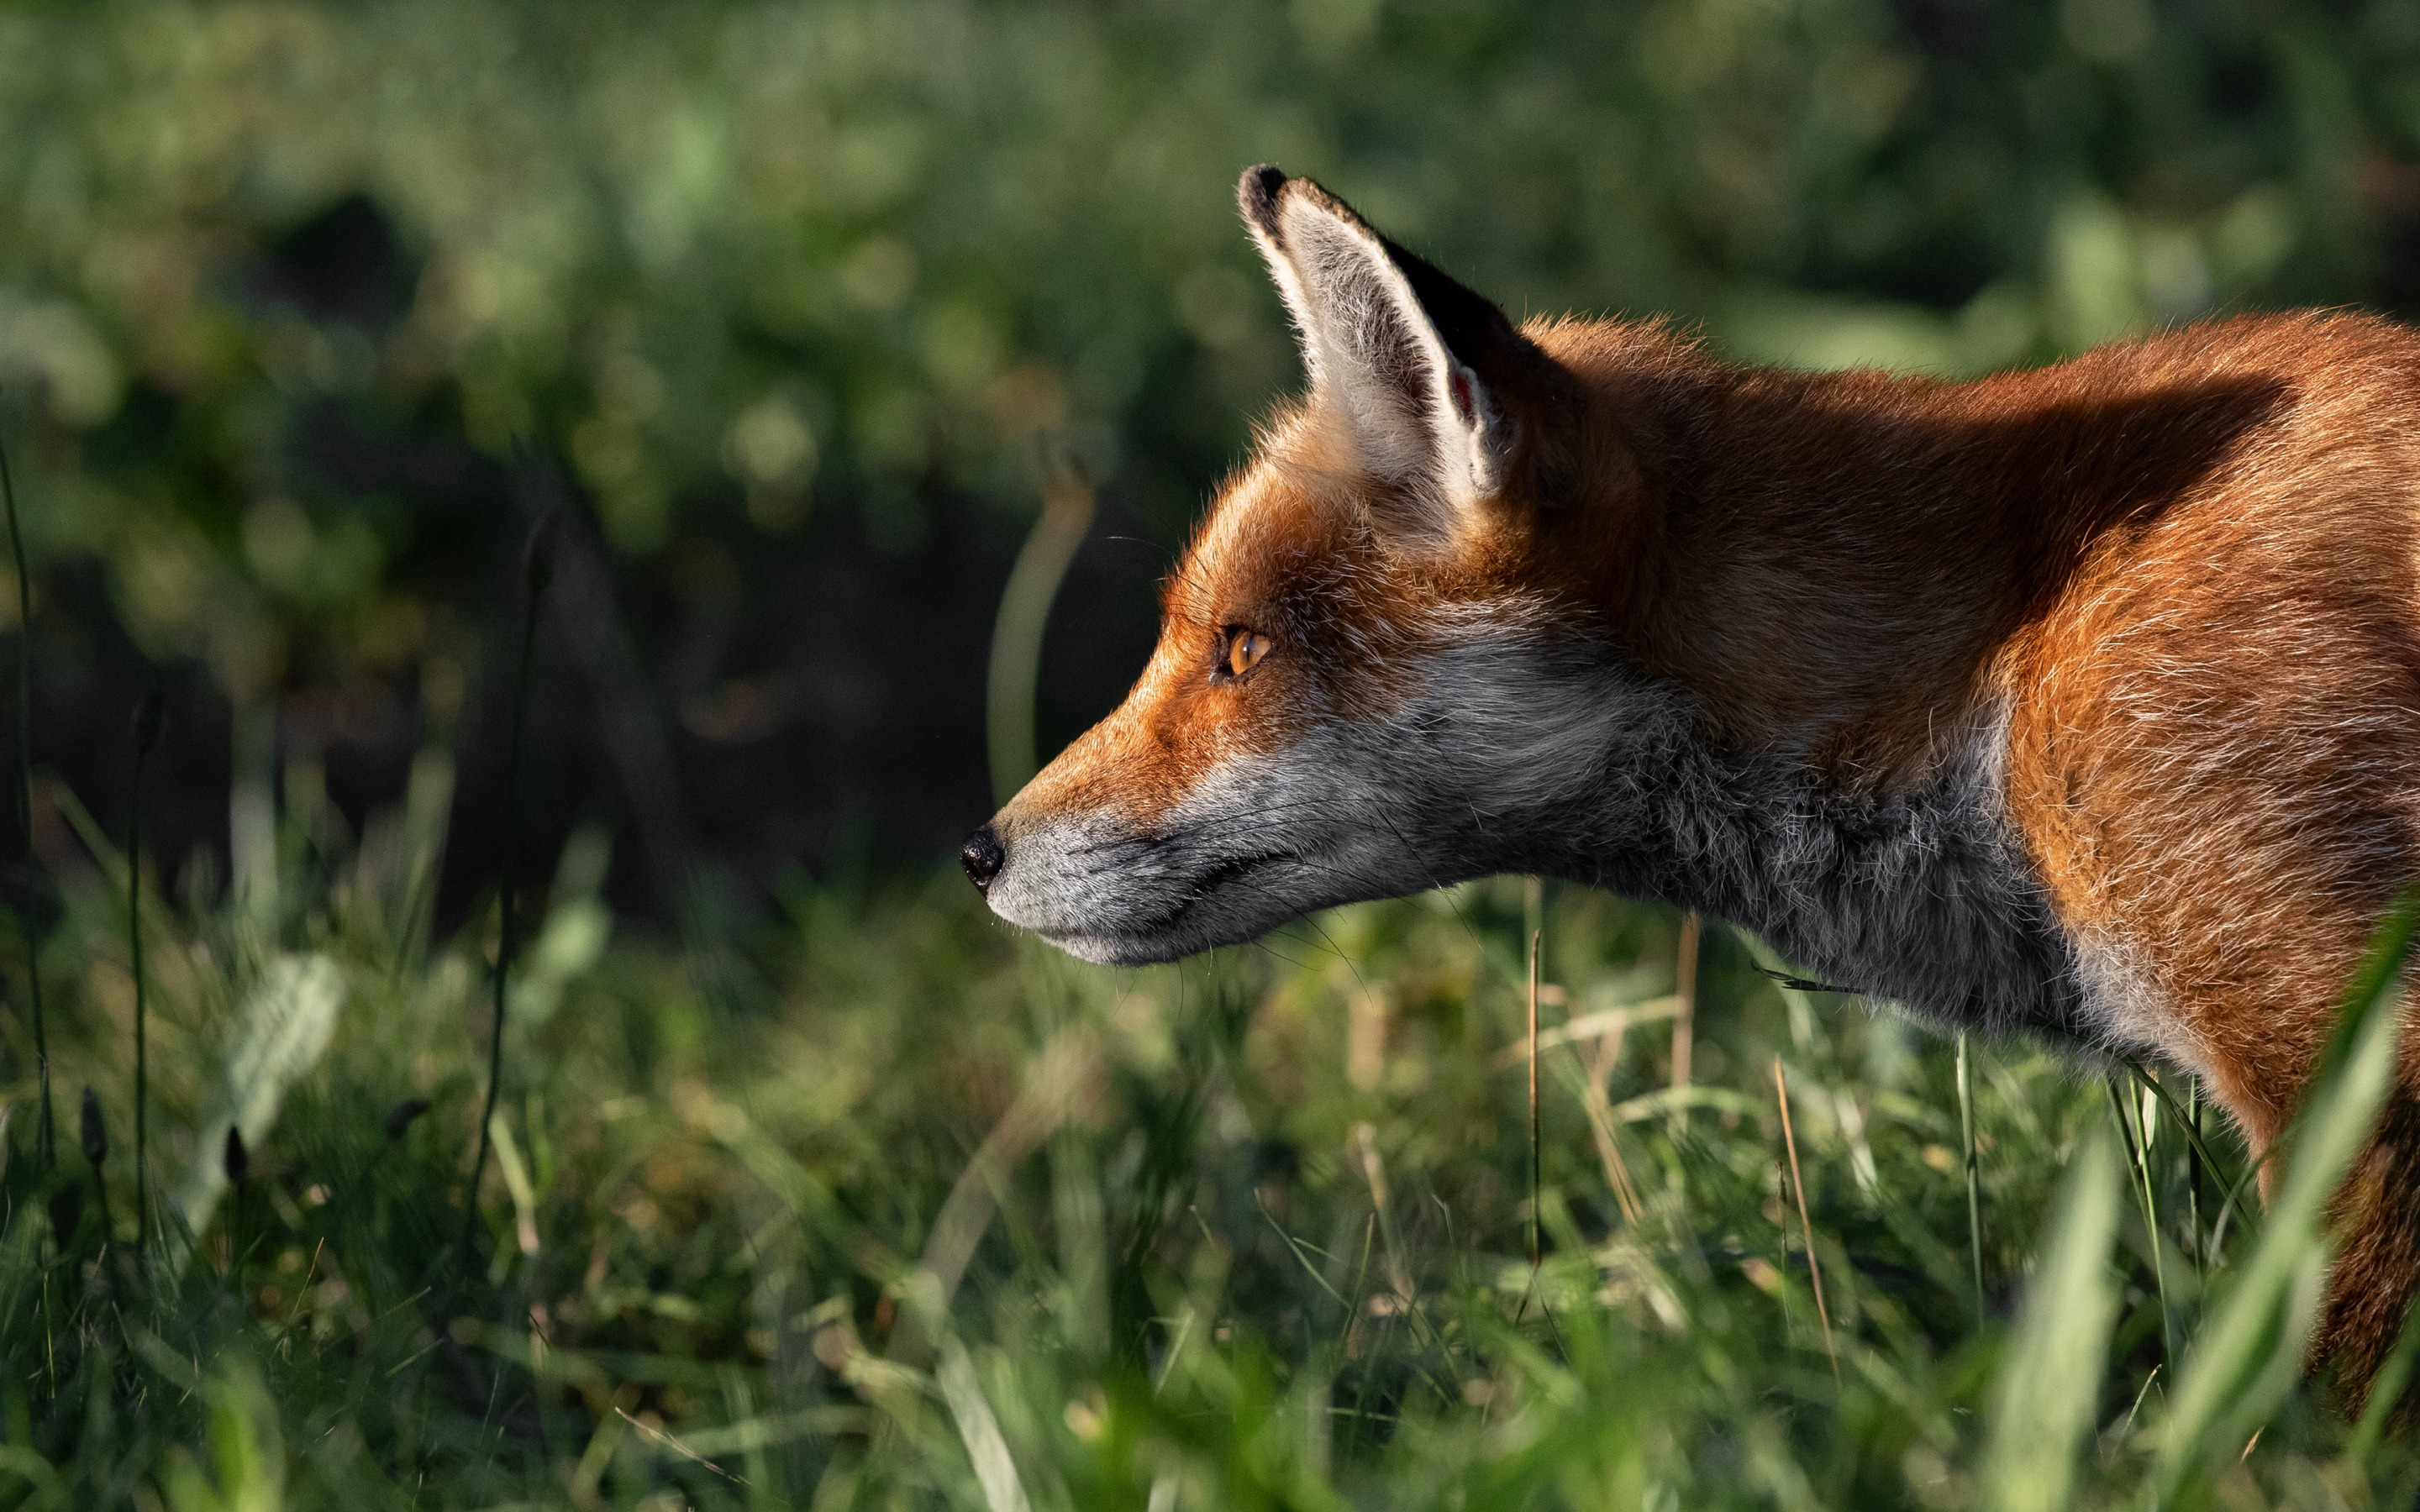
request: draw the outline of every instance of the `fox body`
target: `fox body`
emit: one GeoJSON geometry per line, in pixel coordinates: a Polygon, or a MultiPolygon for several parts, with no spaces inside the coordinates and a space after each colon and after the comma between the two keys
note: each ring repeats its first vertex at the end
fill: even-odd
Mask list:
{"type": "MultiPolygon", "coordinates": [[[[1538,319],[1523,325],[1388,240],[1317,185],[1262,167],[1244,176],[1241,206],[1301,337],[1310,392],[1267,423],[1251,461],[1223,487],[1165,592],[1163,633],[1139,686],[968,842],[966,864],[998,914],[1093,962],[1153,963],[1246,939],[1311,910],[1510,871],[1554,876],[1700,909],[1756,931],[1825,978],[1947,1023],[2155,1055],[2195,1073],[2259,1151],[2286,1127],[2366,937],[2420,858],[2420,335],[2348,315],[2240,317],[2100,349],[2057,366],[1957,385],[1866,372],[1813,375],[1726,366],[1659,323],[1538,319]]],[[[2360,1381],[2396,1333],[2420,1261],[2420,1118],[2399,1092],[2361,1173],[2323,1335],[2360,1381]]]]}

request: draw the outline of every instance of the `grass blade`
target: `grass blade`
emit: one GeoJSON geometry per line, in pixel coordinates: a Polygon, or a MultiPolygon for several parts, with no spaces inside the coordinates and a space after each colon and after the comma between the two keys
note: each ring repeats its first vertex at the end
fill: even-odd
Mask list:
{"type": "Polygon", "coordinates": [[[1008,1445],[964,1349],[952,1335],[940,1338],[935,1378],[956,1426],[990,1512],[1028,1512],[1030,1504],[1008,1445]]]}
{"type": "Polygon", "coordinates": [[[1012,569],[999,607],[989,659],[987,696],[987,744],[996,801],[1004,805],[1033,775],[1037,767],[1034,727],[1039,658],[1049,612],[1066,571],[1091,526],[1095,508],[1094,490],[1070,468],[1055,470],[1046,485],[1044,509],[1012,569]]]}
{"type": "Polygon", "coordinates": [[[294,953],[274,960],[239,1003],[234,1033],[227,1041],[194,1161],[180,1186],[170,1194],[172,1204],[196,1234],[205,1229],[227,1184],[220,1150],[231,1134],[251,1149],[264,1148],[289,1089],[319,1063],[333,1039],[350,984],[343,967],[329,955],[294,953]]]}
{"type": "Polygon", "coordinates": [[[2117,1123],[2145,1228],[2161,1315],[2163,1360],[2173,1373],[2176,1357],[2176,1338],[2172,1309],[2164,1274],[2157,1205],[2148,1164],[2148,1151],[2138,1134],[2135,1109],[2128,1107],[2128,1099],[2114,1078],[2103,1082],[2117,1123]]]}
{"type": "MultiPolygon", "coordinates": [[[[1675,1010],[1669,1082],[1676,1091],[1691,1086],[1694,1069],[1694,1019],[1696,1001],[1696,985],[1700,951],[1701,919],[1699,913],[1693,909],[1683,916],[1676,953],[1675,1010]]],[[[1672,1126],[1676,1135],[1686,1123],[1687,1103],[1677,1102],[1672,1114],[1672,1126]]]]}
{"type": "Polygon", "coordinates": [[[1781,1059],[1776,1056],[1774,1065],[1776,1087],[1791,1172],[1792,1183],[1801,1219],[1811,1285],[1825,1346],[1837,1384],[1839,1375],[1838,1356],[1829,1321],[1828,1313],[1811,1227],[1790,1111],[1787,1086],[1781,1059]]]}
{"type": "Polygon", "coordinates": [[[140,868],[141,851],[141,807],[144,767],[161,734],[163,698],[156,687],[140,701],[134,722],[134,762],[127,842],[128,926],[133,993],[133,1024],[135,1055],[133,1157],[137,1196],[137,1253],[147,1246],[151,1208],[147,1169],[147,976],[142,948],[140,868]]]}
{"type": "Polygon", "coordinates": [[[1541,1181],[1541,1129],[1538,1075],[1539,1025],[1538,1013],[1539,955],[1542,932],[1532,931],[1529,940],[1528,1010],[1528,1257],[1533,1278],[1542,1262],[1539,1201],[1541,1181]]]}
{"type": "Polygon", "coordinates": [[[1962,1031],[1956,1038],[1956,1073],[1962,1147],[1962,1170],[1966,1195],[1975,1310],[1978,1319],[1985,1316],[1986,1306],[1980,1220],[1979,1184],[1968,1034],[1962,1031]]]}
{"type": "Polygon", "coordinates": [[[2193,1085],[2186,1103],[2180,1105],[2164,1085],[2135,1057],[2120,1053],[2114,1057],[2128,1070],[2137,1084],[2158,1100],[2188,1141],[2194,1176],[2195,1211],[2197,1224],[2199,1170],[2206,1167],[2215,1173],[2223,1165],[2201,1133],[2200,1102],[2197,1082],[2193,1085]]]}
{"type": "Polygon", "coordinates": [[[38,1152],[45,1173],[55,1164],[55,1121],[37,937],[31,896],[35,869],[31,810],[30,701],[32,664],[29,578],[5,441],[0,441],[0,506],[5,506],[6,521],[15,572],[20,617],[16,695],[17,796],[18,819],[25,840],[27,906],[20,920],[26,955],[29,1008],[35,1043],[39,1093],[38,1152]]]}
{"type": "Polygon", "coordinates": [[[2120,1170],[2104,1134],[2087,1138],[2069,1166],[2039,1265],[2028,1282],[2008,1359],[1994,1385],[1990,1436],[1980,1479],[1991,1512],[2055,1512],[2071,1504],[2078,1449],[2093,1423],[2118,1294],[2108,1262],[2120,1211],[2120,1170]]]}
{"type": "Polygon", "coordinates": [[[532,663],[541,599],[551,576],[554,517],[549,515],[533,528],[527,545],[525,609],[515,677],[506,760],[500,892],[500,928],[498,956],[492,981],[491,1041],[487,1093],[479,1125],[479,1144],[468,1187],[460,1253],[461,1273],[467,1276],[479,1213],[478,1193],[489,1151],[501,1081],[508,981],[517,941],[515,930],[514,866],[518,826],[521,754],[532,663]]]}
{"type": "Polygon", "coordinates": [[[2198,1076],[2189,1081],[2188,1114],[2184,1125],[2189,1141],[2187,1201],[2187,1223],[2193,1244],[2193,1255],[2197,1279],[2206,1280],[2207,1256],[2201,1219],[2200,1196],[2205,1162],[2198,1076]]]}

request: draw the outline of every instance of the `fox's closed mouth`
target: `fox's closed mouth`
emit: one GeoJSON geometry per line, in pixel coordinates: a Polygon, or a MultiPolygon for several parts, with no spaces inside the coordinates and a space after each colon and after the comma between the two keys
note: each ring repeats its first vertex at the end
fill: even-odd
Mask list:
{"type": "Polygon", "coordinates": [[[1193,894],[1168,917],[1171,919],[1178,918],[1218,889],[1229,887],[1258,872],[1281,862],[1295,862],[1300,858],[1291,851],[1280,851],[1252,856],[1239,857],[1221,863],[1205,873],[1194,884],[1193,894]]]}
{"type": "Polygon", "coordinates": [[[1114,932],[1118,935],[1142,938],[1169,932],[1205,903],[1249,878],[1281,863],[1300,861],[1295,853],[1282,851],[1232,858],[1219,863],[1199,876],[1189,885],[1187,894],[1159,914],[1114,932]]]}
{"type": "MultiPolygon", "coordinates": [[[[1091,960],[1138,964],[1172,959],[1218,945],[1237,943],[1260,932],[1257,924],[1232,935],[1218,926],[1240,919],[1200,921],[1197,917],[1205,907],[1231,901],[1255,878],[1280,869],[1307,865],[1297,853],[1284,851],[1235,857],[1220,862],[1186,885],[1185,895],[1150,916],[1093,925],[1037,926],[1035,932],[1052,944],[1091,960]]],[[[1272,919],[1300,911],[1295,900],[1273,900],[1272,919]]],[[[1242,917],[1258,918],[1263,910],[1236,909],[1242,917]]]]}

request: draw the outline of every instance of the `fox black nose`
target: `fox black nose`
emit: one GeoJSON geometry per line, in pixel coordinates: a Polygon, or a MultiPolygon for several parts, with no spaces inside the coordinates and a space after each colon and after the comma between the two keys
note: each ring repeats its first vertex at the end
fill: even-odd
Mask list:
{"type": "Polygon", "coordinates": [[[986,890],[1005,864],[1005,853],[992,826],[987,825],[973,832],[964,843],[961,853],[961,862],[967,875],[979,891],[986,890]]]}

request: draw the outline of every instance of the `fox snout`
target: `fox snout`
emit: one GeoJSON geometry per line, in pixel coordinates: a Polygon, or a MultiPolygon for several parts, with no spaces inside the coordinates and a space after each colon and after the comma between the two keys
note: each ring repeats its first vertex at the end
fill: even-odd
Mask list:
{"type": "Polygon", "coordinates": [[[1340,870],[1303,825],[1266,823],[1253,795],[1222,782],[1223,789],[1144,826],[1111,808],[1054,809],[1021,797],[999,817],[973,832],[961,849],[961,865],[994,914],[1085,960],[1107,964],[1137,964],[1169,960],[1249,937],[1326,902],[1340,870]]]}
{"type": "Polygon", "coordinates": [[[993,825],[986,824],[974,831],[963,844],[960,855],[961,864],[970,880],[980,892],[986,892],[1005,864],[1007,856],[993,825]]]}

